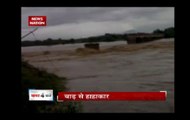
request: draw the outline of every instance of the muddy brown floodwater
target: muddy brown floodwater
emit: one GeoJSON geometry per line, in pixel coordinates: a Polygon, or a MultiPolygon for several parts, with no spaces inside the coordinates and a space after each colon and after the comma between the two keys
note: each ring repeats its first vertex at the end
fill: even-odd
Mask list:
{"type": "Polygon", "coordinates": [[[168,112],[174,112],[174,39],[162,39],[147,43],[131,45],[127,45],[125,41],[114,42],[108,43],[100,43],[101,48],[100,52],[87,52],[78,54],[76,49],[83,47],[83,44],[62,45],[48,46],[22,47],[22,54],[25,60],[36,67],[45,69],[49,72],[68,78],[67,86],[69,89],[69,91],[102,91],[106,92],[117,91],[159,91],[167,91],[167,101],[137,101],[88,101],[82,102],[83,110],[82,112],[115,113],[140,113],[145,113],[149,112],[153,113],[168,112]],[[49,54],[44,54],[44,51],[49,51],[49,54]]]}

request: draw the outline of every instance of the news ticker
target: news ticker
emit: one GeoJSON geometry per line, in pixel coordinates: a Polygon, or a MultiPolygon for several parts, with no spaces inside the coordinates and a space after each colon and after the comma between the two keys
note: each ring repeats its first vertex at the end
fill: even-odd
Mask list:
{"type": "MultiPolygon", "coordinates": [[[[57,97],[57,102],[72,101],[165,101],[167,97],[167,91],[160,91],[156,92],[58,92],[57,97]]],[[[29,89],[29,101],[54,101],[53,92],[53,90],[48,90],[50,89],[45,90],[37,89],[29,89]]]]}

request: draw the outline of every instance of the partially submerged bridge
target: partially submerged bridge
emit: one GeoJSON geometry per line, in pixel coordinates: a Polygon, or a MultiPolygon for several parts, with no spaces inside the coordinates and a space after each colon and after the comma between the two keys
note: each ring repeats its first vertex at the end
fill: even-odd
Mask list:
{"type": "MultiPolygon", "coordinates": [[[[130,34],[126,34],[126,38],[127,44],[134,44],[148,42],[156,40],[163,38],[164,38],[164,34],[159,34],[143,33],[134,33],[130,34]]],[[[101,43],[86,43],[85,42],[84,47],[87,48],[98,50],[100,49],[100,45],[99,44],[101,43]]]]}
{"type": "Polygon", "coordinates": [[[164,34],[156,34],[142,33],[136,33],[132,34],[128,34],[127,37],[127,43],[129,44],[142,43],[152,41],[159,39],[164,38],[164,34]]]}

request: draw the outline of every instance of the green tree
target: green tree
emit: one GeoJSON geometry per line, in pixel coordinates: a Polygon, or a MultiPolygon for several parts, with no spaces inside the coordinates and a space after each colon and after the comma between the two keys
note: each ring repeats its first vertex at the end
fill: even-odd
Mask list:
{"type": "Polygon", "coordinates": [[[175,35],[174,27],[169,27],[171,28],[166,28],[164,31],[165,37],[168,38],[174,37],[175,35]]]}
{"type": "Polygon", "coordinates": [[[165,32],[159,29],[157,29],[152,32],[155,34],[160,34],[165,32]]]}

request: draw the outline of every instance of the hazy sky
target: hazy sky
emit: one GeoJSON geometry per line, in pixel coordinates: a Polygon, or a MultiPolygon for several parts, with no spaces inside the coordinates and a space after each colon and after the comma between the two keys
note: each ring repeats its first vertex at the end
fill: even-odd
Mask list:
{"type": "MultiPolygon", "coordinates": [[[[36,27],[29,27],[27,21],[28,23],[28,16],[47,16],[47,26],[43,27],[39,27],[39,28],[35,33],[37,39],[57,38],[61,38],[65,39],[74,38],[87,37],[91,36],[102,35],[106,33],[112,33],[137,32],[151,32],[157,28],[162,29],[169,27],[174,26],[174,7],[23,7],[21,12],[22,18],[22,24],[21,22],[22,28],[22,36],[35,28],[36,27]]],[[[31,34],[23,40],[36,40],[31,34]]]]}

